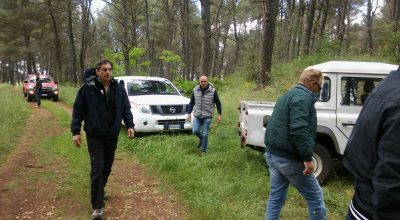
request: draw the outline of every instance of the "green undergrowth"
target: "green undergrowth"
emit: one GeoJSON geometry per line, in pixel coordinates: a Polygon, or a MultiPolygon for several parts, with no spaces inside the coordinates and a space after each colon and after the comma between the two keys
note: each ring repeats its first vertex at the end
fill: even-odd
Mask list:
{"type": "Polygon", "coordinates": [[[23,98],[22,94],[16,92],[17,88],[11,85],[4,84],[0,84],[0,116],[1,120],[0,127],[0,165],[4,163],[7,157],[13,150],[13,148],[23,133],[23,129],[27,126],[26,122],[27,118],[31,112],[31,108],[23,98]]]}

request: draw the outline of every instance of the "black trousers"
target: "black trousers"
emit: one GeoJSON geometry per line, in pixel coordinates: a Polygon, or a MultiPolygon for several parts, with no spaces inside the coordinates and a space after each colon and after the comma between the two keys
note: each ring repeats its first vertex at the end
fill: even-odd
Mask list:
{"type": "Polygon", "coordinates": [[[118,140],[118,136],[114,137],[96,137],[87,135],[87,142],[90,158],[91,172],[90,170],[91,188],[91,202],[93,209],[96,209],[104,207],[104,187],[106,186],[108,178],[111,172],[111,169],[113,164],[118,140]]]}

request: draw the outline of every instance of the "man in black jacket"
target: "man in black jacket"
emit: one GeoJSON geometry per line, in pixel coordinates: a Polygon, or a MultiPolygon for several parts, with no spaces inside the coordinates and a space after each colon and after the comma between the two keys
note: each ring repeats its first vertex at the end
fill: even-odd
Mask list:
{"type": "Polygon", "coordinates": [[[42,78],[41,80],[40,76],[38,72],[36,75],[36,82],[34,88],[35,96],[37,104],[35,107],[35,108],[39,108],[41,105],[42,86],[42,78]]]}
{"type": "Polygon", "coordinates": [[[112,63],[108,60],[102,60],[96,64],[96,72],[97,76],[86,82],[79,90],[74,103],[72,116],[71,131],[73,135],[72,140],[75,145],[79,147],[81,144],[81,138],[80,133],[81,127],[81,123],[84,119],[84,126],[90,158],[91,168],[90,176],[91,180],[91,203],[94,210],[92,216],[93,219],[102,219],[104,210],[104,188],[110,175],[118,140],[122,120],[123,119],[130,138],[134,137],[134,129],[133,117],[130,108],[131,108],[126,91],[123,86],[115,81],[112,77],[112,63]]]}
{"type": "Polygon", "coordinates": [[[346,220],[359,219],[400,219],[400,211],[399,207],[400,201],[400,113],[400,68],[390,73],[372,92],[368,97],[359,116],[353,131],[350,137],[344,153],[344,166],[355,176],[355,192],[349,207],[346,220]]]}

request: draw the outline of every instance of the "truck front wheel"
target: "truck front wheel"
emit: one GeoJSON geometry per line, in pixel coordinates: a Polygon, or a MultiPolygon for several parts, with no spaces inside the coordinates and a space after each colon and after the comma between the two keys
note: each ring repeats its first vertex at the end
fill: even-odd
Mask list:
{"type": "Polygon", "coordinates": [[[327,180],[331,172],[332,167],[333,163],[331,153],[322,145],[318,143],[316,143],[316,144],[313,156],[313,160],[315,164],[315,169],[314,173],[318,181],[321,185],[327,180]]]}

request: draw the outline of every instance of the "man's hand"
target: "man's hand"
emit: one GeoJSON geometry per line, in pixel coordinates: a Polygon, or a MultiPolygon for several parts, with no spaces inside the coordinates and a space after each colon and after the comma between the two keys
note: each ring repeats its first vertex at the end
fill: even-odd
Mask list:
{"type": "Polygon", "coordinates": [[[222,118],[221,114],[218,114],[217,117],[217,122],[220,123],[221,123],[222,119],[222,118]]]}
{"type": "Polygon", "coordinates": [[[188,113],[187,120],[190,121],[191,121],[191,117],[192,118],[190,113],[189,115],[188,113]]]}
{"type": "Polygon", "coordinates": [[[310,175],[314,172],[315,166],[313,162],[314,161],[309,161],[311,162],[304,162],[305,170],[304,168],[303,174],[306,175],[310,175]]]}
{"type": "Polygon", "coordinates": [[[134,129],[130,128],[126,131],[128,131],[128,138],[133,138],[135,136],[135,132],[134,129]]]}
{"type": "Polygon", "coordinates": [[[74,135],[72,138],[73,143],[78,147],[82,146],[81,145],[81,136],[79,135],[74,135]]]}

